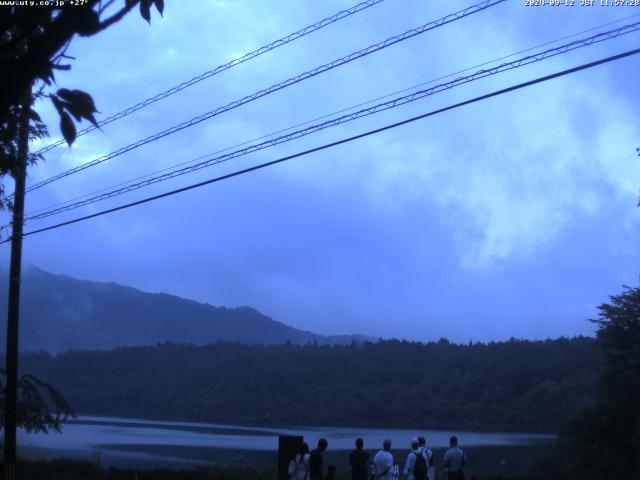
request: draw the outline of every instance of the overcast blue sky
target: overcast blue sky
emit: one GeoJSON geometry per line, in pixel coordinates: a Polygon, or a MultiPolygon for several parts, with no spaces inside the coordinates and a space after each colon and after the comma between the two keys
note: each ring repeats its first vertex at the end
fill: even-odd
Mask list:
{"type": "MultiPolygon", "coordinates": [[[[422,120],[379,135],[176,196],[25,239],[24,261],[50,271],[92,280],[112,281],[153,292],[165,292],[216,305],[249,305],[282,322],[322,334],[357,333],[422,340],[447,337],[455,341],[499,340],[511,337],[542,338],[592,333],[597,304],[639,280],[640,211],[637,207],[640,184],[640,160],[634,152],[640,143],[638,72],[640,55],[422,120]]],[[[640,13],[635,7],[526,7],[523,0],[511,0],[259,100],[29,194],[25,205],[28,213],[330,113],[506,55],[640,13]]],[[[167,1],[163,19],[154,13],[150,27],[136,12],[96,38],[75,39],[68,53],[77,57],[70,72],[57,75],[59,86],[90,91],[102,118],[293,31],[355,4],[354,0],[285,0],[167,1]]],[[[113,124],[48,153],[45,162],[30,171],[29,185],[321,64],[475,3],[467,1],[387,0],[381,4],[199,84],[113,124]]],[[[178,187],[361,132],[542,75],[638,47],[639,32],[517,70],[471,83],[406,106],[63,215],[26,225],[29,230],[178,187]]],[[[36,107],[51,125],[52,140],[60,137],[56,117],[47,103],[36,107]]],[[[639,21],[640,15],[602,29],[639,21]]]]}

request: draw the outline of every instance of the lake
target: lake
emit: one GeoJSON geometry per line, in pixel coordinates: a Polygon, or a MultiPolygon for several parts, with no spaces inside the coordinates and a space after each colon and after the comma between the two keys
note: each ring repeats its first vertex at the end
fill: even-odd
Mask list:
{"type": "Polygon", "coordinates": [[[458,436],[461,446],[471,452],[479,448],[494,452],[500,465],[505,465],[511,456],[528,457],[531,449],[550,443],[556,437],[550,434],[446,431],[438,430],[415,431],[404,429],[381,429],[334,427],[255,427],[189,422],[157,421],[83,415],[64,423],[63,433],[35,434],[18,433],[18,446],[23,455],[36,458],[70,457],[90,460],[95,452],[99,452],[103,466],[151,467],[162,466],[187,467],[203,463],[244,464],[260,466],[275,466],[279,435],[302,435],[312,449],[322,436],[330,442],[326,460],[339,466],[347,466],[346,450],[351,450],[357,437],[363,437],[367,451],[377,451],[385,438],[391,438],[398,462],[403,463],[411,438],[420,435],[425,436],[430,447],[436,452],[447,447],[449,438],[453,433],[458,436]]]}

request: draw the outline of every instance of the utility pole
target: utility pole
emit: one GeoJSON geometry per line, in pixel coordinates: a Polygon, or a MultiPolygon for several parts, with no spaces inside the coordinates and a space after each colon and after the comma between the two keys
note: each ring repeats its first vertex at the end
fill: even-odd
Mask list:
{"type": "Polygon", "coordinates": [[[6,375],[4,437],[4,480],[15,480],[16,453],[17,399],[17,392],[19,313],[21,277],[22,243],[24,211],[25,187],[28,152],[29,126],[31,103],[31,88],[29,87],[23,100],[19,118],[17,159],[12,174],[15,181],[14,204],[13,211],[8,307],[6,359],[5,363],[6,375]]]}

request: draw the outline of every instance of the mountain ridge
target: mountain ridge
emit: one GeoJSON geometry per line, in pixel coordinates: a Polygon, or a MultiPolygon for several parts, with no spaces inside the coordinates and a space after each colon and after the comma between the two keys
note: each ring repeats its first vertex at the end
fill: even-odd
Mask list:
{"type": "MultiPolygon", "coordinates": [[[[111,349],[123,346],[146,346],[166,342],[185,343],[200,345],[221,341],[270,345],[290,342],[296,344],[316,343],[321,344],[344,344],[375,339],[362,335],[322,335],[292,327],[269,317],[249,306],[233,307],[220,307],[165,293],[151,293],[113,282],[99,282],[51,273],[29,264],[23,270],[21,305],[20,348],[24,351],[46,351],[54,353],[72,349],[111,349]]],[[[6,274],[0,280],[0,301],[5,306],[7,301],[6,274]]]]}

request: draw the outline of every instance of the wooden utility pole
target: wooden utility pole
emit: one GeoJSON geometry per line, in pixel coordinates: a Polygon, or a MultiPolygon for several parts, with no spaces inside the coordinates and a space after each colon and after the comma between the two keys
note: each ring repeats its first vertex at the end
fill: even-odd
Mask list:
{"type": "Polygon", "coordinates": [[[29,126],[31,102],[31,89],[29,88],[22,103],[18,128],[18,146],[16,163],[12,174],[15,181],[14,204],[13,211],[8,307],[6,358],[5,364],[6,374],[4,434],[4,480],[15,480],[16,453],[17,395],[19,313],[21,278],[22,241],[23,229],[25,187],[28,152],[29,126]]]}

